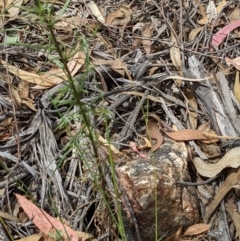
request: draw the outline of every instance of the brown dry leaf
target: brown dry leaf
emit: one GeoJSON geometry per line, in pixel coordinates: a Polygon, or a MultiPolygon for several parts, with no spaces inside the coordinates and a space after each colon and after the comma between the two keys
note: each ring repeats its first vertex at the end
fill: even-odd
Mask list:
{"type": "Polygon", "coordinates": [[[191,226],[184,232],[183,236],[187,236],[198,235],[209,230],[211,226],[208,224],[202,223],[198,223],[200,224],[195,224],[191,226]]]}
{"type": "Polygon", "coordinates": [[[89,234],[84,232],[78,231],[77,232],[79,239],[79,241],[97,241],[97,239],[93,238],[92,235],[89,234]]]}
{"type": "Polygon", "coordinates": [[[19,241],[37,241],[42,240],[40,239],[44,237],[43,236],[39,234],[35,234],[31,235],[27,237],[20,239],[16,240],[19,241]]]}
{"type": "Polygon", "coordinates": [[[159,116],[152,112],[149,112],[148,115],[149,118],[150,116],[154,118],[156,120],[157,120],[159,126],[161,126],[161,120],[159,116]]]}
{"type": "Polygon", "coordinates": [[[10,72],[19,78],[25,81],[35,84],[47,86],[51,87],[52,85],[52,83],[51,83],[40,76],[40,75],[28,72],[20,69],[14,66],[8,64],[5,61],[1,60],[0,59],[1,64],[5,67],[7,66],[9,71],[10,72]]]}
{"type": "Polygon", "coordinates": [[[198,34],[203,28],[204,27],[199,27],[194,29],[190,32],[188,37],[190,41],[196,39],[196,38],[198,34]]]}
{"type": "Polygon", "coordinates": [[[199,144],[199,145],[201,149],[207,157],[208,158],[215,158],[221,156],[222,153],[221,150],[220,146],[216,143],[207,144],[202,142],[200,143],[199,144]]]}
{"type": "Polygon", "coordinates": [[[159,67],[155,66],[153,67],[151,67],[148,71],[149,75],[148,73],[148,76],[152,76],[155,72],[155,71],[159,69],[159,67]]]}
{"type": "Polygon", "coordinates": [[[231,22],[232,22],[236,20],[240,19],[240,9],[238,5],[228,17],[230,23],[231,22]]]}
{"type": "MultiPolygon", "coordinates": [[[[219,141],[219,138],[222,138],[216,134],[215,131],[211,130],[208,131],[204,130],[206,131],[202,131],[202,133],[206,138],[207,136],[207,140],[202,141],[205,143],[215,143],[219,141]]],[[[227,138],[226,136],[225,138],[227,138]]]]}
{"type": "Polygon", "coordinates": [[[176,231],[177,232],[164,240],[167,241],[181,241],[182,239],[181,238],[182,234],[181,236],[182,232],[182,228],[184,227],[178,227],[180,228],[176,231]]]}
{"type": "Polygon", "coordinates": [[[189,115],[188,118],[191,125],[191,127],[195,129],[197,126],[197,118],[198,114],[195,112],[189,111],[189,115]]]}
{"type": "Polygon", "coordinates": [[[117,26],[126,26],[126,24],[130,22],[131,18],[131,12],[132,12],[129,6],[127,5],[121,5],[117,10],[111,13],[107,16],[106,24],[117,26]]]}
{"type": "MultiPolygon", "coordinates": [[[[68,78],[62,68],[56,68],[58,69],[51,70],[40,76],[45,79],[46,79],[54,85],[60,84],[61,83],[68,78]]],[[[83,65],[85,61],[85,55],[83,52],[79,51],[73,56],[67,64],[67,66],[72,76],[74,76],[77,72],[83,65]]]]}
{"type": "Polygon", "coordinates": [[[176,140],[177,141],[182,141],[199,140],[203,140],[207,139],[200,131],[192,129],[187,129],[183,130],[174,132],[165,132],[166,135],[172,139],[176,140]]]}
{"type": "Polygon", "coordinates": [[[211,124],[209,120],[208,122],[206,122],[202,124],[198,127],[198,130],[202,132],[203,131],[207,131],[211,130],[211,124]]]}
{"type": "Polygon", "coordinates": [[[142,37],[143,35],[142,44],[144,49],[146,53],[146,54],[150,54],[151,52],[151,41],[150,39],[152,35],[152,23],[146,23],[142,29],[142,37]]]}
{"type": "Polygon", "coordinates": [[[82,26],[86,27],[87,24],[86,23],[90,21],[86,19],[82,19],[78,17],[80,16],[73,16],[71,17],[63,17],[53,25],[53,28],[59,30],[65,30],[69,31],[69,28],[74,29],[80,26],[82,26]]]}
{"type": "Polygon", "coordinates": [[[236,74],[234,85],[234,94],[238,102],[240,103],[240,90],[239,75],[239,71],[237,71],[236,74]]]}
{"type": "Polygon", "coordinates": [[[138,150],[143,150],[151,148],[152,146],[151,142],[145,137],[144,137],[140,135],[138,136],[140,137],[144,140],[144,144],[142,144],[138,146],[138,150]]]}
{"type": "MultiPolygon", "coordinates": [[[[187,98],[189,106],[193,108],[194,109],[198,110],[198,106],[194,93],[193,94],[192,90],[186,88],[184,92],[184,93],[187,98]]],[[[198,114],[195,112],[189,111],[189,115],[188,117],[192,128],[195,129],[197,128],[197,120],[198,114]]]]}
{"type": "MultiPolygon", "coordinates": [[[[40,75],[32,73],[19,69],[16,67],[11,65],[7,65],[6,61],[0,60],[4,67],[8,67],[9,72],[10,72],[21,79],[28,82],[36,84],[38,84],[32,88],[37,89],[38,89],[51,87],[60,83],[61,83],[67,79],[67,77],[63,69],[59,68],[52,70],[51,70],[47,72],[42,75],[40,75]]],[[[85,54],[82,52],[77,52],[70,60],[67,65],[72,75],[73,77],[79,69],[83,66],[85,59],[85,54]]]]}
{"type": "Polygon", "coordinates": [[[124,76],[126,72],[126,74],[130,81],[131,80],[132,80],[129,70],[128,70],[126,65],[122,61],[122,60],[117,58],[113,60],[107,60],[96,58],[94,58],[92,62],[95,65],[106,65],[110,66],[113,70],[117,72],[123,76],[124,76]]]}
{"type": "MultiPolygon", "coordinates": [[[[173,65],[179,70],[181,68],[182,64],[181,55],[180,48],[173,46],[172,46],[170,50],[170,55],[173,65]]],[[[172,33],[171,36],[170,40],[172,45],[176,45],[177,43],[177,41],[174,35],[172,33]]]]}
{"type": "Polygon", "coordinates": [[[228,192],[230,191],[233,186],[237,184],[240,179],[240,168],[236,169],[231,169],[226,179],[222,185],[219,188],[214,198],[209,206],[207,206],[206,212],[204,216],[203,221],[207,223],[209,218],[228,192]]]}
{"type": "Polygon", "coordinates": [[[0,217],[6,219],[10,220],[14,222],[20,222],[18,217],[5,212],[0,211],[0,217]]]}
{"type": "Polygon", "coordinates": [[[163,137],[161,132],[160,132],[158,124],[156,122],[149,120],[147,124],[147,133],[149,137],[156,140],[156,143],[152,146],[152,150],[153,152],[155,151],[162,145],[163,141],[163,137]]]}
{"type": "Polygon", "coordinates": [[[221,12],[228,3],[226,0],[222,0],[219,4],[218,2],[218,6],[216,7],[218,15],[220,12],[221,12]]]}
{"type": "Polygon", "coordinates": [[[236,139],[235,137],[225,136],[219,136],[211,129],[211,125],[210,122],[206,122],[202,124],[198,127],[198,130],[202,132],[205,137],[207,137],[207,140],[203,140],[202,142],[208,144],[215,143],[219,141],[219,139],[236,139]]]}
{"type": "Polygon", "coordinates": [[[89,1],[91,2],[87,3],[87,5],[91,11],[91,12],[97,19],[97,20],[103,24],[105,23],[105,20],[100,11],[98,7],[94,1],[89,1]]]}
{"type": "MultiPolygon", "coordinates": [[[[56,0],[41,0],[41,2],[46,3],[51,3],[62,6],[64,5],[64,2],[56,0]]],[[[25,1],[26,1],[27,0],[25,0],[25,1]]]]}
{"type": "Polygon", "coordinates": [[[20,110],[22,107],[22,101],[19,95],[19,93],[17,89],[12,86],[11,87],[10,86],[11,90],[14,101],[15,106],[17,110],[20,110]]]}
{"type": "Polygon", "coordinates": [[[110,142],[105,139],[100,135],[98,137],[99,142],[103,144],[104,146],[108,146],[113,153],[116,154],[120,154],[121,152],[115,148],[112,144],[108,143],[110,142]]]}
{"type": "Polygon", "coordinates": [[[29,95],[30,83],[25,81],[21,80],[19,84],[18,85],[18,91],[21,99],[21,103],[29,108],[34,111],[37,112],[37,110],[34,105],[34,100],[33,102],[30,98],[29,100],[29,95]]]}
{"type": "Polygon", "coordinates": [[[201,158],[197,157],[193,158],[193,163],[197,171],[201,176],[208,177],[213,177],[217,175],[224,169],[228,167],[237,168],[240,166],[240,157],[239,159],[240,153],[240,147],[237,147],[232,149],[223,156],[218,162],[214,164],[205,162],[201,158]]]}
{"type": "Polygon", "coordinates": [[[226,56],[225,60],[228,66],[232,65],[238,70],[240,70],[240,57],[234,58],[235,59],[231,59],[227,57],[226,56]]]}
{"type": "Polygon", "coordinates": [[[10,0],[6,1],[7,5],[6,3],[6,8],[10,16],[10,18],[14,18],[15,17],[19,14],[20,8],[22,6],[23,2],[23,0],[10,0]]]}
{"type": "Polygon", "coordinates": [[[207,23],[208,21],[208,17],[206,11],[206,7],[200,2],[202,1],[197,0],[198,8],[198,12],[202,17],[202,19],[201,19],[197,22],[201,25],[203,25],[207,23]]]}
{"type": "Polygon", "coordinates": [[[230,216],[235,226],[236,230],[235,238],[240,237],[240,215],[238,211],[237,205],[234,203],[234,199],[232,196],[232,198],[228,200],[225,204],[226,209],[230,216]]]}

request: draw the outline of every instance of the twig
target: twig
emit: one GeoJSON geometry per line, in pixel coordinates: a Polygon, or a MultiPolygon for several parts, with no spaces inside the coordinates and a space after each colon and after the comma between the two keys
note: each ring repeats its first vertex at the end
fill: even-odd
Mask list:
{"type": "Polygon", "coordinates": [[[200,182],[193,182],[195,183],[191,182],[177,181],[175,183],[180,185],[189,186],[194,186],[203,185],[207,184],[211,182],[220,176],[218,175],[216,176],[215,176],[211,178],[208,179],[208,180],[200,182]]]}
{"type": "Polygon", "coordinates": [[[122,139],[129,135],[133,132],[133,126],[141,109],[144,102],[147,98],[149,91],[145,91],[145,92],[139,104],[131,113],[128,118],[124,127],[123,127],[121,132],[120,132],[118,140],[120,141],[122,139]]]}

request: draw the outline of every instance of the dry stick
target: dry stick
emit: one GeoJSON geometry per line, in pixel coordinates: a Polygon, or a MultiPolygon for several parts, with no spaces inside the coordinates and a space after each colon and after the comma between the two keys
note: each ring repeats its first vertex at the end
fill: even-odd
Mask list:
{"type": "Polygon", "coordinates": [[[191,182],[177,181],[175,183],[180,185],[189,186],[194,186],[203,185],[207,184],[211,182],[220,176],[218,175],[216,176],[215,176],[211,178],[208,179],[208,180],[200,182],[193,182],[195,183],[191,182]]]}
{"type": "Polygon", "coordinates": [[[180,46],[182,61],[182,67],[185,67],[185,60],[184,51],[183,36],[182,31],[183,33],[183,21],[182,23],[183,15],[182,4],[182,0],[179,0],[180,10],[180,28],[179,32],[180,31],[179,35],[180,37],[179,36],[180,40],[180,46]]]}
{"type": "Polygon", "coordinates": [[[223,222],[224,220],[223,224],[224,222],[225,230],[226,232],[229,240],[232,240],[229,228],[230,227],[226,224],[228,224],[228,218],[226,213],[225,202],[223,199],[221,202],[220,208],[221,207],[223,222]]]}
{"type": "Polygon", "coordinates": [[[6,54],[6,73],[7,77],[8,87],[10,98],[12,101],[13,117],[15,125],[16,130],[16,134],[17,150],[17,156],[18,160],[16,164],[15,165],[14,169],[12,169],[8,176],[10,176],[11,172],[18,166],[21,157],[20,146],[19,129],[18,127],[16,115],[16,111],[14,103],[14,99],[11,88],[11,84],[12,84],[10,80],[9,74],[8,63],[8,54],[6,54]]]}
{"type": "Polygon", "coordinates": [[[160,12],[161,12],[166,24],[168,25],[174,35],[175,38],[178,44],[179,45],[180,45],[178,37],[176,33],[169,22],[168,23],[168,19],[165,17],[164,12],[163,5],[163,1],[161,2],[162,4],[161,3],[161,8],[157,5],[155,1],[153,1],[154,4],[160,12]]]}
{"type": "Polygon", "coordinates": [[[125,125],[122,129],[122,130],[119,135],[118,141],[119,141],[129,135],[133,132],[133,126],[136,120],[138,115],[145,100],[146,100],[149,93],[149,91],[145,91],[145,92],[138,106],[135,107],[134,111],[132,111],[127,120],[125,125]]]}

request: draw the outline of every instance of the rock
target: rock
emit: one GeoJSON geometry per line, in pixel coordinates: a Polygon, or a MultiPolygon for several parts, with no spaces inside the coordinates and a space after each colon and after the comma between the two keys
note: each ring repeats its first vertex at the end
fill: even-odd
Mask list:
{"type": "MultiPolygon", "coordinates": [[[[180,226],[189,226],[198,222],[199,217],[195,187],[191,186],[180,186],[175,184],[176,181],[190,181],[190,178],[187,166],[187,150],[184,143],[177,143],[171,142],[162,145],[153,155],[153,157],[149,159],[142,159],[129,162],[122,166],[117,168],[119,179],[124,189],[135,212],[142,240],[156,240],[155,234],[156,220],[156,214],[158,222],[157,225],[158,235],[158,239],[165,235],[169,236],[177,231],[180,226]]],[[[124,205],[124,210],[127,210],[126,205],[124,205]]]]}

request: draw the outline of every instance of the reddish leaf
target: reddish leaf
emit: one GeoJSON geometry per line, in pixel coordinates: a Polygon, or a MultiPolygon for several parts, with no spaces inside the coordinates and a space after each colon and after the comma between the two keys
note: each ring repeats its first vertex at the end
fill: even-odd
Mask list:
{"type": "Polygon", "coordinates": [[[216,47],[219,46],[232,30],[240,26],[240,20],[237,20],[235,21],[231,23],[230,23],[221,29],[212,37],[211,41],[211,45],[216,46],[216,47]]]}
{"type": "Polygon", "coordinates": [[[138,151],[137,146],[135,142],[130,142],[129,145],[132,149],[133,151],[140,155],[140,157],[144,159],[148,159],[148,157],[147,156],[143,154],[138,151]]]}
{"type": "Polygon", "coordinates": [[[33,222],[44,234],[49,235],[51,231],[55,230],[54,229],[59,231],[63,238],[70,238],[71,241],[78,241],[78,235],[74,230],[67,226],[62,223],[61,221],[57,220],[48,214],[44,211],[40,209],[34,204],[28,200],[24,197],[18,194],[15,194],[21,206],[25,212],[28,216],[33,222]]]}

